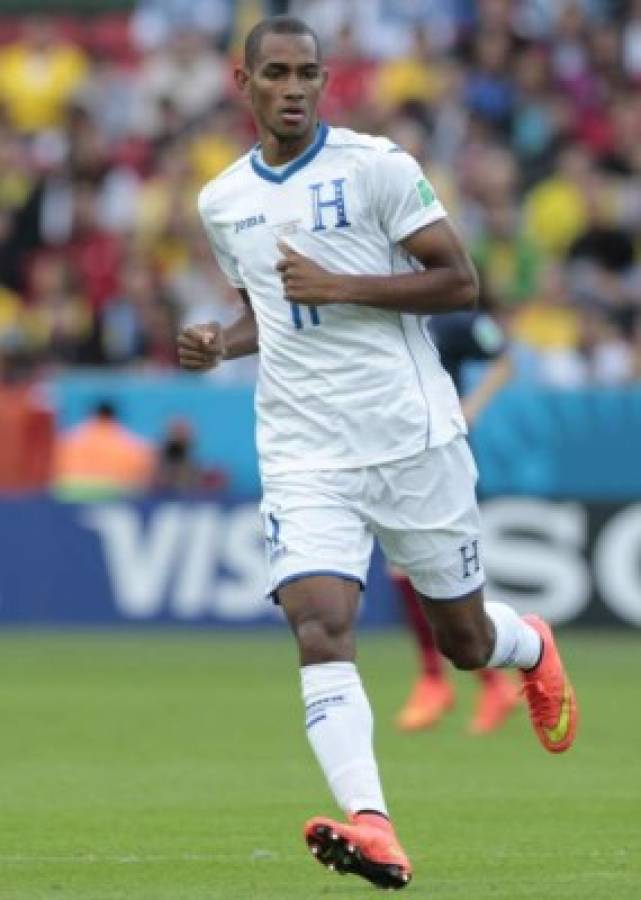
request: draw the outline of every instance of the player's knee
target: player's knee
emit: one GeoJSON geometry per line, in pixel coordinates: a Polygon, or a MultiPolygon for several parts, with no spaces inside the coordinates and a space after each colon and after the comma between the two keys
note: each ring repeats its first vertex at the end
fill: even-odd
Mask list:
{"type": "Polygon", "coordinates": [[[484,668],[492,653],[491,634],[473,629],[464,628],[455,630],[439,636],[439,643],[441,651],[452,663],[457,668],[463,670],[474,670],[484,668]]]}
{"type": "Polygon", "coordinates": [[[299,624],[295,630],[302,665],[308,665],[350,659],[353,653],[352,647],[353,643],[351,631],[348,627],[336,627],[320,619],[311,619],[299,624]]]}

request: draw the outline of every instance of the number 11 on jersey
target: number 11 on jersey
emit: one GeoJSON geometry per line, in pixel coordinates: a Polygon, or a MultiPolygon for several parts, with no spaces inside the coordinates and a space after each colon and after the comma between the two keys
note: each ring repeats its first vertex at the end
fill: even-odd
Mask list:
{"type": "MultiPolygon", "coordinates": [[[[298,303],[291,303],[291,310],[292,320],[295,328],[299,330],[304,327],[303,314],[301,307],[298,303]]],[[[316,306],[313,305],[308,307],[303,307],[303,309],[308,309],[311,325],[316,326],[320,324],[320,317],[316,306]]]]}
{"type": "MultiPolygon", "coordinates": [[[[309,318],[311,326],[316,326],[320,325],[320,319],[317,307],[313,305],[308,307],[303,306],[302,309],[300,304],[290,301],[292,322],[296,330],[302,330],[305,326],[305,320],[308,316],[304,313],[304,309],[308,311],[309,318]]],[[[301,224],[301,219],[294,219],[288,221],[279,223],[272,228],[273,232],[277,240],[289,239],[298,232],[301,224]]],[[[311,187],[320,187],[318,184],[311,187]]]]}

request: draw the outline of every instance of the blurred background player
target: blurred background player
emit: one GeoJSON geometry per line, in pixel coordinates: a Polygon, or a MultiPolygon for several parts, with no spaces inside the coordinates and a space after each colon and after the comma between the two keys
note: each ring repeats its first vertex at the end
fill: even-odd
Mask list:
{"type": "Polygon", "coordinates": [[[55,440],[55,416],[47,396],[34,376],[34,363],[29,355],[17,351],[11,352],[4,351],[0,342],[0,440],[0,494],[7,492],[31,492],[45,489],[51,477],[51,465],[55,440]]]}
{"type": "MultiPolygon", "coordinates": [[[[504,331],[498,321],[486,311],[463,311],[429,319],[429,329],[439,350],[442,364],[452,378],[462,399],[462,407],[468,426],[472,428],[477,418],[495,395],[510,379],[513,368],[504,331]],[[487,366],[473,388],[466,392],[464,381],[465,363],[488,361],[487,366]]],[[[423,607],[409,579],[399,569],[393,569],[391,573],[405,612],[408,626],[416,640],[419,655],[420,673],[404,706],[397,716],[397,725],[401,730],[410,732],[434,726],[454,704],[455,692],[444,659],[438,650],[423,607]]],[[[499,669],[478,669],[474,674],[481,682],[474,715],[469,726],[469,733],[478,735],[488,733],[499,727],[519,702],[519,690],[515,682],[499,669]]]]}

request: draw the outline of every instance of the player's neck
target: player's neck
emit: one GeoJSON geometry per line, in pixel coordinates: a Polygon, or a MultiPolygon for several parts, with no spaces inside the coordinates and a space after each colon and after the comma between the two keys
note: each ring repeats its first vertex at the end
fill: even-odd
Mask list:
{"type": "Polygon", "coordinates": [[[287,164],[302,154],[315,140],[317,133],[318,123],[314,122],[310,130],[301,136],[289,139],[280,138],[270,132],[266,131],[259,135],[261,154],[264,162],[267,166],[276,167],[287,164]]]}

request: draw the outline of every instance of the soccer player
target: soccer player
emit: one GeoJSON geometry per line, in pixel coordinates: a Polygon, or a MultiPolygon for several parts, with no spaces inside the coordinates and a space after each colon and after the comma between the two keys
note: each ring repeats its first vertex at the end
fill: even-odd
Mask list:
{"type": "MultiPolygon", "coordinates": [[[[511,377],[512,367],[506,337],[498,321],[482,309],[432,317],[428,326],[439,352],[442,365],[451,377],[460,396],[464,394],[462,382],[465,363],[474,360],[492,361],[473,390],[463,396],[462,408],[468,427],[472,426],[484,408],[511,377]]],[[[393,580],[404,607],[408,625],[416,640],[421,670],[403,707],[397,717],[397,726],[404,731],[410,732],[434,726],[454,704],[454,688],[448,675],[421,602],[408,577],[397,569],[392,571],[393,580]]],[[[468,729],[470,734],[480,735],[492,732],[502,724],[518,703],[519,691],[515,682],[498,668],[483,668],[475,671],[480,684],[475,712],[468,729]]]]}
{"type": "Polygon", "coordinates": [[[549,627],[536,617],[520,617],[506,604],[484,602],[475,469],[456,392],[441,366],[425,325],[425,316],[474,307],[477,294],[476,272],[431,187],[413,159],[386,140],[330,127],[317,119],[317,106],[327,78],[315,34],[302,21],[282,16],[260,22],[246,38],[244,65],[235,70],[235,81],[251,105],[261,143],[203,188],[198,202],[203,223],[221,267],[247,304],[237,322],[224,329],[214,323],[185,329],[179,337],[179,357],[184,368],[197,371],[258,350],[257,434],[271,594],[282,606],[298,645],[308,739],[347,823],[321,816],[308,820],[303,831],[310,850],[329,868],[362,876],[380,887],[403,888],[413,872],[389,819],[373,749],[372,712],[355,664],[355,619],[375,535],[391,563],[407,572],[423,601],[441,651],[461,669],[509,666],[520,669],[535,731],[545,747],[554,752],[567,749],[575,737],[576,703],[549,627]]]}

